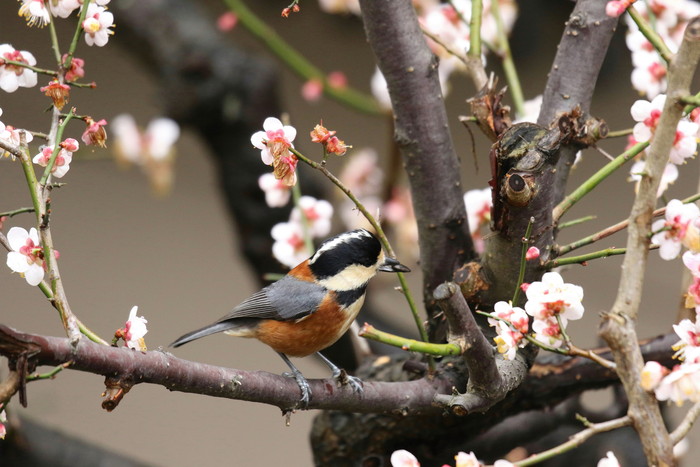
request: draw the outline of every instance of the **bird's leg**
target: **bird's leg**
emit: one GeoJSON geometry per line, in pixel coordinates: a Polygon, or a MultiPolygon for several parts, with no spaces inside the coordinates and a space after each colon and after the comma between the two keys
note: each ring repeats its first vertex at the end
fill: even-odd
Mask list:
{"type": "Polygon", "coordinates": [[[363,383],[361,379],[357,377],[350,375],[344,370],[338,367],[327,358],[318,351],[317,354],[326,364],[330,368],[332,372],[333,378],[341,385],[350,385],[355,393],[363,393],[363,383]]]}
{"type": "Polygon", "coordinates": [[[306,409],[310,401],[311,393],[311,389],[309,383],[303,375],[300,370],[298,370],[285,354],[278,352],[278,353],[291,370],[291,373],[283,373],[283,376],[293,377],[297,383],[301,391],[302,396],[297,406],[302,409],[306,409]]]}

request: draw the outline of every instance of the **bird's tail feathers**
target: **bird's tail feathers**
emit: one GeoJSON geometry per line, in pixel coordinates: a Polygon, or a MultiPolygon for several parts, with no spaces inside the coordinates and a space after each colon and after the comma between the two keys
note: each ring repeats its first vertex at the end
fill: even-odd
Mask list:
{"type": "Polygon", "coordinates": [[[237,327],[237,324],[230,321],[222,321],[209,325],[197,330],[188,333],[180,337],[170,344],[169,347],[178,347],[191,341],[217,333],[226,331],[231,329],[237,327]]]}

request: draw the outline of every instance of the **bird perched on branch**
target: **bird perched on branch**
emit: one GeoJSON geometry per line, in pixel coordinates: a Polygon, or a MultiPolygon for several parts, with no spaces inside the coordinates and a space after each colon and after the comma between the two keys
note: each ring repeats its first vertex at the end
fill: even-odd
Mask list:
{"type": "Polygon", "coordinates": [[[196,339],[221,332],[234,336],[256,338],[276,351],[290,368],[302,394],[299,404],[301,408],[307,407],[311,396],[310,386],[300,371],[293,365],[288,356],[301,357],[317,353],[330,368],[335,379],[351,385],[354,391],[362,393],[362,384],[359,378],[348,376],[319,352],[336,342],[346,331],[354,320],[362,307],[368,282],[378,271],[395,272],[411,271],[395,259],[385,256],[378,239],[367,230],[359,229],[340,234],[325,241],[313,256],[299,264],[280,280],[264,288],[241,303],[230,312],[212,324],[181,336],[170,345],[175,348],[196,339]]]}

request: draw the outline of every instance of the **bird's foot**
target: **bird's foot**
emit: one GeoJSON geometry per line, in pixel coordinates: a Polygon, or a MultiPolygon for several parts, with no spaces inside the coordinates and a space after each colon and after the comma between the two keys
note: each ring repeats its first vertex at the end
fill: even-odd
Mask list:
{"type": "Polygon", "coordinates": [[[288,377],[294,378],[301,391],[301,398],[297,404],[295,408],[300,409],[306,409],[309,404],[311,396],[311,389],[309,384],[305,377],[298,371],[288,372],[282,373],[283,376],[288,377]]]}
{"type": "Polygon", "coordinates": [[[348,385],[352,388],[354,392],[359,394],[363,392],[363,383],[361,379],[357,377],[350,375],[343,369],[336,368],[333,372],[333,377],[337,382],[341,386],[348,385]]]}

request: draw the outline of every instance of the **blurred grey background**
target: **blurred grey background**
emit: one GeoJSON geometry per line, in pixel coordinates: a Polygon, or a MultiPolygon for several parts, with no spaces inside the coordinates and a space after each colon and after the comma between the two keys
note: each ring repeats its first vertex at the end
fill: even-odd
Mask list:
{"type": "MultiPolygon", "coordinates": [[[[195,136],[185,129],[177,146],[176,181],[170,197],[154,198],[147,181],[137,169],[120,170],[107,150],[82,147],[64,180],[68,185],[54,192],[51,222],[65,288],[74,312],[92,329],[107,339],[123,324],[133,304],[150,323],[146,342],[151,350],[165,345],[184,332],[213,321],[255,290],[257,282],[241,259],[232,220],[223,202],[211,159],[195,136]]],[[[101,409],[102,376],[64,370],[55,380],[30,383],[28,390],[29,408],[21,409],[15,401],[11,407],[14,413],[155,466],[219,465],[273,465],[304,466],[312,464],[307,436],[314,412],[295,413],[288,428],[277,407],[170,392],[159,386],[137,385],[111,414],[101,409]]],[[[158,80],[141,68],[128,49],[120,46],[119,20],[116,16],[115,34],[105,48],[88,48],[82,40],[76,56],[86,59],[86,81],[97,81],[97,90],[74,90],[70,100],[80,113],[109,120],[123,111],[133,114],[141,125],[162,114],[158,80]]],[[[367,91],[374,63],[358,18],[324,16],[314,2],[303,2],[302,12],[284,20],[278,13],[287,4],[267,1],[250,5],[291,43],[325,71],[345,70],[351,85],[367,91]]],[[[359,115],[325,99],[311,105],[300,98],[301,81],[280,66],[281,108],[288,112],[300,135],[297,146],[308,155],[316,152],[304,135],[321,119],[353,147],[373,146],[381,154],[389,152],[392,134],[388,119],[359,115]]],[[[569,6],[568,2],[543,1],[522,3],[512,45],[527,99],[541,93],[569,6]]],[[[1,322],[23,331],[61,336],[63,332],[58,316],[39,291],[6,269],[0,273],[1,322]]],[[[570,326],[579,346],[596,346],[597,313],[611,306],[617,287],[620,258],[614,257],[564,271],[566,281],[584,285],[586,317],[570,326]]],[[[681,262],[663,262],[652,253],[639,329],[642,338],[668,331],[677,314],[681,295],[681,262]]],[[[628,109],[636,97],[629,84],[630,63],[621,27],[606,62],[592,110],[615,130],[632,127],[628,109]]],[[[257,342],[218,335],[175,350],[176,356],[212,364],[251,370],[286,371],[284,364],[271,350],[257,342]]],[[[561,244],[577,239],[625,218],[634,193],[624,168],[573,209],[567,219],[596,213],[598,219],[562,233],[561,244]]],[[[485,188],[488,178],[488,142],[476,131],[479,172],[475,173],[470,137],[456,117],[469,112],[465,100],[475,91],[464,77],[454,77],[447,97],[455,141],[461,156],[466,188],[485,188]]],[[[34,53],[40,66],[52,66],[48,29],[28,28],[17,14],[19,2],[0,2],[0,42],[34,53]]],[[[48,101],[36,88],[0,94],[1,120],[6,124],[42,131],[48,130],[48,101]]],[[[0,161],[0,211],[31,205],[19,163],[0,161]]],[[[697,191],[697,161],[688,163],[667,198],[683,198],[697,191]]],[[[604,156],[590,149],[573,173],[572,188],[607,162],[604,156]]],[[[265,57],[270,54],[239,26],[229,34],[234,45],[265,57]]],[[[324,366],[310,358],[295,362],[308,378],[327,377],[324,366]]],[[[386,312],[412,334],[409,313],[399,300],[386,312]]],[[[28,213],[6,221],[5,232],[13,225],[31,228],[34,217],[28,213]]],[[[393,298],[391,281],[376,284],[370,295],[393,298]]],[[[619,154],[626,143],[621,139],[600,144],[611,154],[619,154]]],[[[213,22],[224,9],[218,2],[206,1],[213,22]]],[[[613,237],[599,246],[624,246],[625,233],[613,237]]],[[[78,138],[84,128],[79,124],[69,127],[67,136],[78,138]]],[[[65,48],[71,29],[60,26],[59,35],[65,48]]],[[[413,284],[420,284],[419,274],[413,274],[413,284]]],[[[338,221],[334,230],[344,230],[338,221]]]]}

